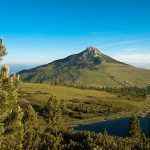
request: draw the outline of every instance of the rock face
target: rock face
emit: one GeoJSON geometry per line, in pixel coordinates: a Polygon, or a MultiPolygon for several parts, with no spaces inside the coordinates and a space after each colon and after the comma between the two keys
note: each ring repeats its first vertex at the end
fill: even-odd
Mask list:
{"type": "Polygon", "coordinates": [[[132,86],[136,86],[140,87],[147,86],[150,82],[150,70],[142,69],[134,67],[118,61],[104,54],[96,48],[91,46],[90,46],[80,53],[68,56],[68,57],[54,61],[48,64],[43,65],[32,69],[24,70],[18,73],[20,74],[23,81],[30,82],[42,83],[66,85],[78,85],[82,86],[92,85],[104,87],[113,87],[132,86]],[[124,81],[129,81],[127,82],[124,81]]]}
{"type": "Polygon", "coordinates": [[[99,51],[97,48],[91,46],[89,47],[88,47],[83,51],[82,52],[77,54],[71,55],[63,59],[57,60],[49,64],[57,65],[57,66],[62,64],[68,66],[66,65],[71,66],[69,65],[73,66],[76,66],[80,68],[83,67],[88,67],[99,64],[103,62],[112,63],[120,63],[120,62],[112,58],[111,58],[108,56],[99,51]]]}
{"type": "Polygon", "coordinates": [[[98,49],[91,46],[89,47],[84,51],[81,53],[81,55],[80,59],[87,62],[88,63],[100,63],[101,62],[101,58],[103,55],[98,49]]]}
{"type": "Polygon", "coordinates": [[[91,56],[96,57],[100,57],[104,54],[101,52],[96,48],[92,46],[89,47],[88,46],[86,50],[85,50],[83,55],[87,57],[90,55],[91,56]]]}

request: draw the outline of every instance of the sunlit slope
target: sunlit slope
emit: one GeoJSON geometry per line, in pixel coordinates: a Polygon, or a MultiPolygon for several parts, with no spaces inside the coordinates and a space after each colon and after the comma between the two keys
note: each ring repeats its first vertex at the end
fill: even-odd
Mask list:
{"type": "Polygon", "coordinates": [[[135,105],[141,107],[140,103],[143,103],[143,99],[137,98],[138,99],[131,98],[131,100],[130,100],[125,96],[126,97],[123,96],[121,97],[114,93],[108,93],[110,92],[92,90],[84,89],[80,89],[71,87],[59,86],[53,86],[45,84],[26,83],[21,83],[20,86],[20,96],[21,101],[23,101],[29,103],[43,104],[47,101],[51,94],[55,95],[58,97],[56,98],[62,99],[69,102],[78,102],[76,103],[84,102],[88,102],[92,104],[98,104],[103,102],[105,103],[109,103],[113,105],[120,105],[123,107],[135,105]]]}
{"type": "Polygon", "coordinates": [[[25,83],[21,83],[19,87],[19,101],[20,105],[24,105],[29,104],[33,105],[37,112],[40,114],[42,113],[42,109],[51,95],[51,94],[56,95],[58,99],[60,99],[64,101],[66,106],[65,111],[64,117],[66,121],[80,120],[90,118],[100,117],[104,117],[108,116],[115,115],[122,117],[128,114],[141,112],[144,110],[145,112],[145,106],[148,105],[150,96],[148,95],[147,99],[140,97],[134,97],[130,95],[125,94],[125,95],[120,94],[122,93],[113,93],[109,92],[92,90],[84,89],[80,89],[71,87],[61,86],[54,86],[45,84],[25,83]]]}
{"type": "Polygon", "coordinates": [[[18,73],[21,75],[21,79],[26,82],[44,83],[62,85],[71,85],[76,86],[74,85],[83,86],[90,86],[111,87],[136,86],[140,87],[144,87],[150,84],[150,70],[138,68],[126,64],[118,61],[102,53],[95,48],[91,47],[89,47],[84,51],[78,54],[72,55],[67,57],[63,59],[58,60],[48,64],[31,69],[27,70],[24,70],[18,73]]]}

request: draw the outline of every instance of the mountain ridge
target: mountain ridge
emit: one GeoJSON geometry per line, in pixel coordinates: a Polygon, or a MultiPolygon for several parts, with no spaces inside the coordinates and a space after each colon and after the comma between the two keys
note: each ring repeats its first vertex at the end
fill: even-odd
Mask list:
{"type": "Polygon", "coordinates": [[[83,51],[77,54],[71,55],[63,59],[56,60],[52,62],[32,69],[26,70],[19,72],[23,81],[30,82],[42,83],[66,85],[84,85],[82,86],[92,85],[104,87],[113,87],[132,86],[136,86],[140,87],[147,86],[150,82],[150,70],[143,69],[135,67],[132,66],[116,60],[104,54],[96,48],[91,46],[90,46],[83,51]]]}

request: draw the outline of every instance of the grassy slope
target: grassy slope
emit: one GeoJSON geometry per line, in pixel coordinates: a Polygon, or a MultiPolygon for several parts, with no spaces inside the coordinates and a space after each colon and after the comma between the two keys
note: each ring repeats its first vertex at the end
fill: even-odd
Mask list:
{"type": "MultiPolygon", "coordinates": [[[[88,114],[79,112],[74,110],[70,108],[68,108],[68,112],[70,112],[74,114],[74,116],[81,116],[81,119],[92,118],[102,116],[106,116],[105,111],[107,111],[108,106],[111,106],[112,112],[110,115],[120,113],[135,112],[139,112],[139,111],[144,109],[145,105],[147,102],[146,101],[139,98],[131,98],[127,96],[125,97],[120,97],[119,95],[106,92],[102,91],[88,90],[84,90],[70,87],[60,86],[52,86],[44,84],[23,83],[20,86],[21,93],[20,96],[20,102],[23,103],[28,103],[35,104],[41,106],[45,104],[45,103],[48,99],[51,93],[55,94],[59,99],[63,99],[69,104],[81,104],[85,105],[88,103],[91,108],[97,110],[98,108],[98,111],[95,111],[95,113],[88,114]],[[99,109],[100,111],[101,109],[102,113],[99,113],[99,109]]],[[[79,120],[78,118],[70,116],[65,116],[66,120],[70,121],[75,120],[79,120]]]]}
{"type": "Polygon", "coordinates": [[[134,67],[133,66],[118,64],[102,64],[96,67],[101,69],[97,70],[94,71],[85,69],[81,70],[81,74],[77,80],[76,81],[77,84],[81,84],[90,85],[92,84],[96,86],[116,87],[125,86],[133,86],[144,87],[150,84],[150,70],[143,69],[134,67]],[[128,81],[128,83],[125,83],[125,81],[128,81]]]}
{"type": "Polygon", "coordinates": [[[90,69],[84,68],[80,69],[71,67],[72,68],[69,68],[65,67],[60,69],[60,68],[55,69],[51,68],[51,65],[50,65],[46,67],[40,67],[33,70],[29,73],[30,72],[25,72],[22,74],[24,78],[31,82],[36,82],[51,83],[52,80],[53,84],[55,82],[65,84],[69,84],[84,85],[84,86],[88,85],[92,85],[104,87],[110,87],[131,86],[135,86],[144,87],[150,84],[150,70],[149,70],[138,68],[128,65],[116,63],[103,63],[94,67],[94,69],[90,69]],[[125,81],[129,81],[126,84],[125,81]]]}

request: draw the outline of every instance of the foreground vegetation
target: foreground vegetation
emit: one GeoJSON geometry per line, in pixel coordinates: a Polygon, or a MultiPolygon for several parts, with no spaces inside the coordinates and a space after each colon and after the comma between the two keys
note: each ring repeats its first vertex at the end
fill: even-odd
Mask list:
{"type": "Polygon", "coordinates": [[[108,135],[106,130],[103,134],[101,133],[97,134],[93,132],[87,132],[77,131],[66,129],[64,127],[62,114],[63,114],[65,110],[65,106],[63,101],[59,99],[52,95],[50,96],[48,100],[43,107],[43,119],[44,125],[43,123],[41,127],[39,123],[39,118],[32,105],[28,104],[20,106],[17,102],[18,98],[17,94],[18,92],[18,81],[15,75],[11,81],[9,78],[2,78],[1,83],[0,95],[1,97],[1,110],[0,121],[1,125],[0,132],[0,149],[5,150],[24,150],[22,149],[31,150],[78,150],[117,150],[115,149],[124,150],[134,150],[138,149],[143,150],[150,148],[150,138],[146,137],[147,136],[141,134],[141,131],[138,119],[134,115],[130,121],[128,137],[122,138],[108,135]]]}

